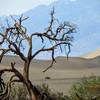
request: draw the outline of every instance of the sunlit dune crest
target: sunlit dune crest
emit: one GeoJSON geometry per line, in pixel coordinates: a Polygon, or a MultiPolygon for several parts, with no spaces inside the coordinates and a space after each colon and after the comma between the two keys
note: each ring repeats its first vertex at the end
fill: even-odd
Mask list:
{"type": "Polygon", "coordinates": [[[80,57],[84,58],[89,59],[90,59],[100,56],[100,48],[98,49],[97,49],[94,51],[86,54],[80,57]]]}

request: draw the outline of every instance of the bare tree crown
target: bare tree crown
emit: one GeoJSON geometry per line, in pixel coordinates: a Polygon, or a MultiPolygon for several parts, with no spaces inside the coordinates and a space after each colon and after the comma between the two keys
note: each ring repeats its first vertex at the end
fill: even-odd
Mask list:
{"type": "MultiPolygon", "coordinates": [[[[51,58],[52,58],[50,66],[42,72],[45,72],[50,68],[53,66],[54,62],[56,62],[55,57],[55,50],[59,48],[60,48],[61,52],[64,50],[68,49],[67,56],[67,58],[71,50],[70,48],[73,37],[72,33],[75,33],[76,31],[76,26],[68,22],[65,22],[61,23],[55,18],[54,13],[55,13],[53,8],[50,14],[51,17],[50,22],[48,26],[44,31],[45,32],[37,32],[29,34],[27,31],[27,29],[24,25],[23,27],[23,21],[27,20],[28,18],[29,17],[24,18],[23,15],[18,19],[17,20],[12,17],[11,18],[13,19],[14,23],[13,25],[9,25],[9,23],[8,22],[8,26],[0,32],[0,63],[2,60],[3,56],[10,52],[14,54],[19,56],[22,60],[24,63],[24,65],[23,74],[18,71],[14,66],[16,64],[11,62],[11,68],[7,69],[0,70],[1,75],[5,72],[11,72],[15,74],[10,78],[9,84],[7,86],[7,88],[4,95],[7,94],[9,94],[8,89],[10,92],[10,89],[8,87],[11,87],[11,83],[14,82],[21,82],[25,84],[28,90],[31,97],[32,97],[32,92],[36,95],[36,89],[29,79],[29,70],[30,64],[32,60],[33,59],[39,54],[42,52],[49,51],[51,52],[51,58]],[[41,43],[44,45],[34,53],[32,52],[33,48],[33,38],[36,37],[37,37],[41,39],[41,43]],[[25,43],[26,41],[28,45],[27,49],[27,53],[28,52],[26,56],[23,52],[23,51],[25,43]],[[51,44],[47,47],[45,44],[45,42],[48,40],[50,43],[51,44]],[[14,80],[14,77],[17,77],[18,79],[19,80],[14,80]],[[2,46],[5,44],[6,44],[6,47],[2,46]],[[65,49],[61,48],[64,47],[65,49]]],[[[37,99],[33,99],[31,100],[35,100],[37,99]]]]}
{"type": "Polygon", "coordinates": [[[26,20],[27,18],[28,20],[28,17],[24,18],[23,19],[23,15],[17,20],[15,20],[12,16],[12,18],[14,21],[14,25],[10,26],[9,26],[4,30],[5,31],[0,33],[0,48],[1,46],[0,50],[1,52],[0,61],[1,61],[3,56],[7,53],[10,52],[12,52],[17,55],[20,56],[21,59],[25,61],[26,61],[28,57],[29,60],[31,60],[35,57],[40,53],[46,51],[50,51],[52,52],[51,55],[53,61],[55,61],[54,56],[55,49],[57,49],[59,47],[62,52],[62,46],[65,46],[65,51],[68,47],[69,52],[68,50],[67,57],[70,51],[71,42],[73,39],[73,37],[71,33],[72,33],[76,32],[76,28],[74,24],[72,24],[69,22],[58,23],[60,22],[55,18],[54,13],[54,8],[51,12],[51,17],[50,22],[48,26],[45,30],[44,32],[38,32],[30,34],[27,33],[27,28],[22,25],[22,22],[26,20]],[[33,54],[32,53],[32,45],[33,37],[38,37],[40,38],[42,43],[45,44],[43,43],[46,41],[45,38],[49,40],[51,45],[48,48],[44,45],[43,46],[42,48],[38,50],[33,54]],[[26,41],[27,42],[29,46],[27,50],[28,50],[28,55],[25,56],[23,53],[22,49],[24,49],[24,45],[25,45],[23,41],[26,41]],[[2,46],[6,41],[7,48],[2,48],[2,46]]]}

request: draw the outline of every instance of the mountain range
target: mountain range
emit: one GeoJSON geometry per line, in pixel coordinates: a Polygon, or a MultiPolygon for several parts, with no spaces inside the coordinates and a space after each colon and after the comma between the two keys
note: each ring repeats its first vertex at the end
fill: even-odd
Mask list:
{"type": "MultiPolygon", "coordinates": [[[[96,50],[96,49],[100,48],[100,14],[100,1],[98,0],[56,0],[56,1],[49,5],[41,5],[34,8],[28,11],[23,13],[24,16],[28,16],[29,18],[25,23],[24,21],[24,25],[27,26],[29,34],[30,33],[35,32],[42,31],[46,28],[49,22],[50,18],[50,12],[54,6],[55,9],[55,14],[56,18],[60,20],[61,21],[68,21],[73,23],[76,24],[77,28],[77,33],[73,34],[74,36],[74,40],[72,44],[73,44],[72,49],[71,56],[80,56],[92,51],[96,50]]],[[[8,16],[1,16],[0,19],[1,22],[3,23],[6,17],[10,20],[10,17],[8,16]]],[[[37,48],[39,48],[40,44],[39,46],[38,41],[35,46],[37,48]]],[[[13,17],[19,17],[20,15],[16,16],[13,17]]]]}

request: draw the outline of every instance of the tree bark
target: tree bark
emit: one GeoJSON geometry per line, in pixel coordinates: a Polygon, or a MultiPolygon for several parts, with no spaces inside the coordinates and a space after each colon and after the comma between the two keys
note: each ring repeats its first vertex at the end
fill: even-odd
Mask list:
{"type": "Polygon", "coordinates": [[[28,82],[28,86],[30,94],[31,100],[39,100],[40,93],[38,89],[32,84],[30,80],[28,82]]]}
{"type": "Polygon", "coordinates": [[[40,93],[37,88],[33,85],[29,79],[29,69],[30,63],[28,59],[27,62],[26,61],[24,65],[23,76],[26,82],[26,86],[29,93],[30,99],[31,100],[40,100],[38,98],[40,94],[40,93]]]}
{"type": "Polygon", "coordinates": [[[25,79],[25,80],[29,80],[29,69],[30,63],[28,59],[24,64],[23,75],[25,79]]]}

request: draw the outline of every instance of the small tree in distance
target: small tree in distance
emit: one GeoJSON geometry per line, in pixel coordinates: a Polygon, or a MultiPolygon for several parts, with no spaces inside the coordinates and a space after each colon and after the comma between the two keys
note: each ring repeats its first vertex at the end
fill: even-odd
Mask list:
{"type": "Polygon", "coordinates": [[[45,71],[42,72],[45,72],[50,68],[53,66],[54,62],[56,62],[54,54],[55,54],[55,50],[58,48],[60,48],[61,51],[64,50],[62,47],[65,47],[65,51],[68,47],[68,50],[67,57],[70,52],[71,41],[73,40],[73,36],[70,34],[76,32],[76,29],[74,25],[68,22],[59,23],[57,19],[55,18],[54,13],[54,8],[51,12],[51,17],[50,22],[47,28],[44,32],[38,32],[30,34],[27,33],[27,28],[22,25],[22,22],[26,20],[29,17],[25,18],[24,19],[22,15],[18,20],[13,19],[14,21],[14,25],[10,26],[9,24],[4,30],[0,32],[0,62],[1,62],[4,55],[10,52],[14,54],[14,55],[18,55],[20,57],[24,64],[23,71],[23,73],[19,72],[17,68],[15,68],[15,62],[11,62],[11,68],[8,69],[8,68],[0,70],[0,73],[1,75],[6,72],[13,73],[13,74],[10,79],[5,89],[5,92],[0,95],[0,98],[7,98],[7,100],[8,100],[10,93],[12,83],[20,82],[24,84],[29,92],[30,100],[41,100],[40,98],[42,94],[41,93],[35,86],[31,81],[29,78],[29,72],[30,64],[32,60],[33,59],[39,54],[42,52],[49,51],[51,52],[51,58],[52,58],[50,66],[43,70],[45,71]],[[33,38],[36,37],[37,37],[41,39],[41,43],[43,44],[43,47],[39,49],[34,53],[32,52],[33,48],[33,38]],[[23,47],[27,41],[28,44],[27,51],[28,52],[27,55],[23,53],[23,47]],[[46,42],[48,40],[50,41],[50,45],[47,47],[44,42],[46,42]],[[5,44],[6,44],[6,47],[2,46],[5,44]],[[55,24],[56,22],[56,26],[55,24]]]}

